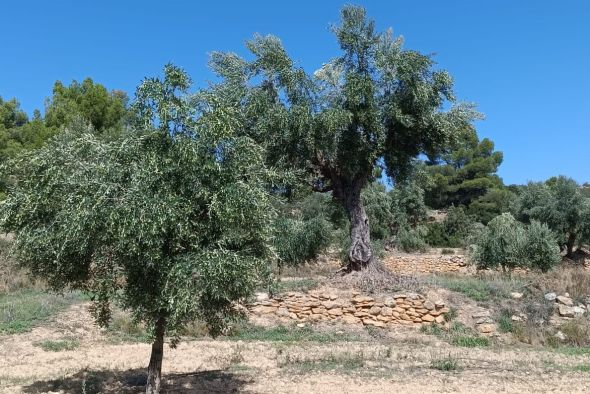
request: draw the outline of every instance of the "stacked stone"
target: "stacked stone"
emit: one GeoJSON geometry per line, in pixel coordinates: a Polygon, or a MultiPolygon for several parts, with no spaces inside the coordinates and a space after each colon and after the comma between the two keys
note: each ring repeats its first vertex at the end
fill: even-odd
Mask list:
{"type": "Polygon", "coordinates": [[[422,273],[442,273],[446,272],[450,273],[467,272],[467,265],[465,257],[461,255],[455,255],[451,256],[443,255],[392,255],[385,260],[385,265],[393,271],[397,273],[405,273],[409,274],[422,273]]]}
{"type": "Polygon", "coordinates": [[[348,324],[360,324],[378,327],[384,327],[394,324],[414,325],[419,326],[426,324],[441,324],[445,322],[444,315],[450,311],[442,301],[433,302],[418,294],[395,294],[379,299],[353,292],[351,296],[340,297],[333,293],[325,293],[311,292],[307,294],[291,292],[280,298],[259,301],[249,306],[251,312],[258,315],[275,315],[279,317],[299,321],[338,321],[348,324]]]}

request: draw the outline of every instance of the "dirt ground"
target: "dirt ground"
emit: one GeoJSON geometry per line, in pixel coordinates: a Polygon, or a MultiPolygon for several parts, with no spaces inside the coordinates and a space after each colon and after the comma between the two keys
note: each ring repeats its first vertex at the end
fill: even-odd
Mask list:
{"type": "MultiPolygon", "coordinates": [[[[576,366],[590,363],[588,355],[567,355],[532,347],[495,345],[487,348],[469,348],[455,347],[435,337],[410,328],[399,328],[374,331],[369,336],[363,328],[330,327],[347,338],[358,336],[357,340],[346,340],[328,343],[308,342],[269,342],[203,339],[183,342],[175,349],[166,348],[163,371],[166,380],[164,392],[173,393],[356,393],[379,392],[414,393],[427,392],[504,393],[590,393],[590,371],[576,371],[576,366]],[[445,360],[453,360],[452,368],[432,368],[445,360]]],[[[52,319],[51,323],[27,333],[0,337],[0,391],[4,393],[142,393],[150,348],[148,344],[116,343],[95,326],[85,304],[78,304],[52,319]],[[56,340],[62,338],[76,338],[79,344],[76,349],[67,351],[47,351],[35,345],[44,340],[56,340]]]]}

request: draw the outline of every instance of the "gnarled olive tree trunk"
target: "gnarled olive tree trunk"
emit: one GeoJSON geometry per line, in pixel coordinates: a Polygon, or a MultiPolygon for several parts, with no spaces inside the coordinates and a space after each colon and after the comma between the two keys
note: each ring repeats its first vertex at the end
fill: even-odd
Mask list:
{"type": "Polygon", "coordinates": [[[574,254],[574,249],[576,244],[577,234],[574,232],[570,232],[569,234],[565,245],[566,249],[566,257],[571,258],[573,258],[574,254]]]}
{"type": "Polygon", "coordinates": [[[349,182],[345,182],[339,178],[332,181],[334,185],[333,195],[344,207],[348,217],[350,225],[350,245],[348,255],[348,271],[360,271],[370,267],[376,263],[373,254],[371,246],[369,220],[362,202],[361,193],[364,182],[362,179],[356,179],[349,182]]]}
{"type": "Polygon", "coordinates": [[[148,374],[146,388],[146,394],[158,394],[161,386],[161,376],[164,342],[164,337],[166,325],[166,320],[162,316],[156,321],[155,332],[155,339],[152,345],[151,355],[148,370],[148,374]]]}

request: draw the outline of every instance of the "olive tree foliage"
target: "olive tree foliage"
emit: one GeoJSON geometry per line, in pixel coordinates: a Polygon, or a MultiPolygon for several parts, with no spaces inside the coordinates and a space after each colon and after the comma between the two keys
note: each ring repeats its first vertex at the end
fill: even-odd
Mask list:
{"type": "Polygon", "coordinates": [[[535,220],[546,223],[557,236],[558,243],[567,253],[570,258],[573,254],[575,247],[584,243],[590,242],[590,200],[583,195],[579,186],[573,179],[563,176],[559,176],[550,179],[545,182],[531,182],[521,189],[511,208],[517,219],[526,223],[535,220]]]}
{"type": "Polygon", "coordinates": [[[456,104],[451,76],[445,71],[436,70],[432,57],[402,47],[402,39],[394,37],[390,30],[381,33],[376,31],[374,22],[368,19],[363,7],[347,6],[342,9],[340,24],[332,28],[341,49],[340,55],[330,59],[311,76],[295,65],[277,37],[257,36],[246,44],[253,56],[252,60],[245,60],[232,53],[213,53],[211,60],[212,67],[222,80],[215,88],[234,100],[241,108],[243,133],[266,146],[266,162],[274,166],[298,170],[314,191],[330,192],[346,211],[350,224],[349,271],[378,266],[371,248],[369,220],[361,198],[362,189],[374,180],[374,168],[382,162],[388,176],[398,179],[407,173],[415,157],[422,153],[432,155],[446,147],[477,115],[470,105],[456,104]]]}
{"type": "Polygon", "coordinates": [[[379,182],[372,182],[363,190],[361,195],[363,204],[370,222],[370,233],[371,239],[381,241],[385,240],[391,236],[393,226],[395,221],[395,217],[392,208],[391,196],[386,190],[385,186],[379,182]]]}
{"type": "Polygon", "coordinates": [[[318,193],[311,193],[300,200],[291,202],[280,199],[274,204],[278,206],[278,216],[273,224],[273,245],[278,258],[278,265],[280,269],[284,266],[298,266],[314,259],[331,244],[333,227],[331,220],[333,214],[330,202],[318,193]]]}
{"type": "Polygon", "coordinates": [[[561,261],[561,257],[559,248],[557,244],[555,235],[546,224],[533,220],[527,228],[527,235],[524,253],[529,264],[533,268],[540,269],[542,272],[546,272],[556,264],[561,261]]]}
{"type": "Polygon", "coordinates": [[[109,324],[111,302],[115,302],[132,313],[134,320],[145,322],[153,334],[154,339],[148,373],[147,392],[159,392],[164,335],[178,339],[179,330],[187,323],[199,318],[207,322],[213,334],[218,333],[229,318],[235,315],[234,302],[246,298],[266,275],[272,210],[266,190],[270,174],[264,166],[264,151],[250,138],[236,132],[242,125],[235,108],[213,92],[205,91],[194,98],[200,109],[186,112],[174,110],[175,105],[183,105],[178,96],[161,97],[161,91],[183,93],[188,87],[188,77],[179,69],[168,65],[163,80],[149,80],[138,88],[138,106],[150,114],[142,127],[106,141],[89,128],[64,131],[39,150],[20,158],[8,168],[18,180],[0,206],[0,224],[3,230],[16,234],[14,246],[17,259],[36,276],[44,278],[54,290],[81,289],[90,293],[94,302],[94,314],[100,324],[109,324]]]}
{"type": "Polygon", "coordinates": [[[395,185],[390,193],[391,199],[391,209],[397,225],[407,224],[415,228],[419,223],[424,222],[427,218],[428,211],[424,199],[424,190],[416,180],[412,179],[408,179],[395,185]]]}
{"type": "Polygon", "coordinates": [[[519,267],[526,267],[540,270],[544,273],[561,261],[561,257],[555,235],[547,225],[534,220],[527,226],[518,221],[509,213],[504,213],[491,220],[475,240],[472,251],[472,255],[479,268],[494,268],[500,266],[504,272],[519,267]]]}
{"type": "Polygon", "coordinates": [[[522,224],[514,219],[511,214],[505,213],[491,220],[481,234],[472,251],[472,257],[476,261],[478,268],[495,268],[499,266],[505,272],[523,264],[524,260],[523,252],[526,242],[526,233],[522,224]]]}

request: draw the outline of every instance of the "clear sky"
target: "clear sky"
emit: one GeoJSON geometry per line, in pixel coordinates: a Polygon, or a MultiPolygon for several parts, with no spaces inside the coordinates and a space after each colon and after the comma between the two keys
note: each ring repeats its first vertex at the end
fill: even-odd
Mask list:
{"type": "MultiPolygon", "coordinates": [[[[476,124],[481,137],[491,137],[505,158],[499,172],[507,184],[544,179],[557,174],[569,175],[581,182],[590,181],[590,2],[583,0],[460,0],[382,1],[358,0],[355,4],[365,6],[380,30],[392,26],[395,34],[404,36],[407,48],[435,54],[439,66],[450,71],[455,78],[457,95],[462,100],[476,103],[487,119],[476,124]]],[[[4,98],[16,97],[28,113],[41,108],[56,79],[67,83],[89,77],[111,89],[126,90],[132,97],[136,85],[145,77],[159,74],[165,63],[172,62],[186,69],[199,86],[213,78],[206,66],[208,53],[215,50],[233,51],[245,55],[243,42],[255,33],[273,34],[281,38],[291,56],[310,73],[339,52],[334,37],[329,30],[329,24],[338,22],[340,7],[347,2],[330,0],[266,1],[179,1],[121,0],[35,1],[5,1],[1,8],[0,95],[4,98]]]]}

